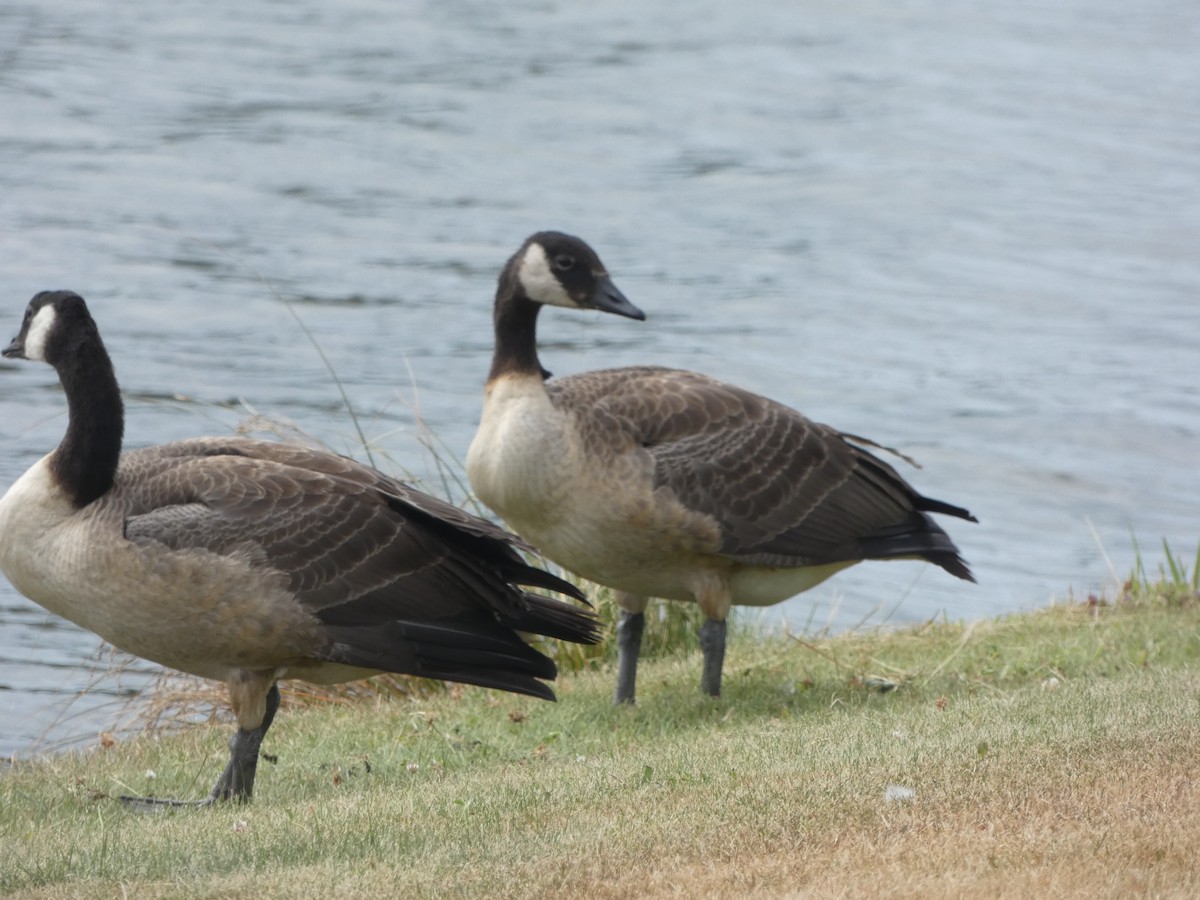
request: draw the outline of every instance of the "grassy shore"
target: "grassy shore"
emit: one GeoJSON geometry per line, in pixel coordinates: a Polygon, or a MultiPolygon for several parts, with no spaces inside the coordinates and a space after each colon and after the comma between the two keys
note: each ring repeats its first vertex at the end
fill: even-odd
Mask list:
{"type": "Polygon", "coordinates": [[[809,641],[738,634],[731,645],[723,698],[707,700],[698,693],[699,659],[693,652],[666,654],[643,665],[637,708],[611,707],[612,668],[602,658],[561,679],[557,705],[472,688],[285,710],[267,739],[254,805],[145,815],[129,812],[112,798],[124,792],[201,797],[224,762],[227,727],[195,727],[170,736],[149,735],[84,752],[19,763],[0,777],[0,893],[31,897],[539,897],[720,896],[905,897],[1200,896],[1200,781],[1194,773],[1200,738],[1200,601],[1187,586],[1166,584],[969,626],[946,624],[809,641]]]}

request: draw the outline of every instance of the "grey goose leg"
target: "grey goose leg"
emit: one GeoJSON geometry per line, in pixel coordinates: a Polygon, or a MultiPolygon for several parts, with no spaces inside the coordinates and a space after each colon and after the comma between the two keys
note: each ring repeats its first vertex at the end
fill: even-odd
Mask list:
{"type": "Polygon", "coordinates": [[[709,619],[699,628],[699,641],[703,656],[703,664],[701,688],[704,693],[717,698],[720,694],[723,664],[726,646],[726,622],[709,619]]]}
{"type": "Polygon", "coordinates": [[[208,802],[231,800],[248,803],[252,796],[261,744],[280,705],[280,694],[276,684],[272,684],[266,698],[266,707],[263,720],[257,728],[249,730],[237,729],[229,740],[230,754],[229,762],[211,791],[208,802]]]}
{"type": "Polygon", "coordinates": [[[622,610],[617,625],[618,669],[616,686],[613,704],[634,703],[636,691],[636,675],[645,623],[645,616],[644,612],[634,613],[622,610]]]}
{"type": "Polygon", "coordinates": [[[230,759],[206,800],[188,801],[165,798],[122,796],[118,799],[126,806],[139,812],[156,812],[167,808],[190,807],[202,807],[229,800],[248,802],[252,796],[261,744],[280,706],[280,694],[277,686],[273,683],[266,697],[265,715],[259,726],[251,730],[237,729],[229,740],[230,759]]]}

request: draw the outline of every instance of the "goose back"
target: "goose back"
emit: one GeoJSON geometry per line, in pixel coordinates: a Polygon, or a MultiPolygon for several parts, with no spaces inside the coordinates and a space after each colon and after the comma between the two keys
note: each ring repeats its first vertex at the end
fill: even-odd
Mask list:
{"type": "Polygon", "coordinates": [[[683,505],[720,523],[720,554],[739,563],[776,567],[795,567],[936,553],[936,562],[962,578],[968,574],[945,533],[923,510],[932,509],[969,519],[967,511],[920,496],[893,468],[833,428],[811,421],[790,407],[699,373],[651,366],[591,371],[546,382],[546,392],[557,409],[572,410],[583,448],[603,467],[623,453],[641,457],[655,491],[666,491],[683,505]]]}

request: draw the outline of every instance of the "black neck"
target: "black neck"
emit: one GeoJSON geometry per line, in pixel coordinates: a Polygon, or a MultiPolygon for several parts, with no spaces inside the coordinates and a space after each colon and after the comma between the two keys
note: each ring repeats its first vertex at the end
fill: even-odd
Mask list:
{"type": "Polygon", "coordinates": [[[80,342],[56,368],[68,402],[68,426],[65,436],[51,457],[50,464],[54,475],[77,507],[83,507],[102,496],[112,487],[120,456],[123,432],[123,405],[111,361],[98,335],[94,332],[88,340],[80,342]]]}
{"type": "Polygon", "coordinates": [[[549,377],[549,373],[543,369],[537,355],[536,322],[541,305],[529,299],[519,290],[502,279],[497,295],[494,313],[495,345],[492,367],[488,377],[489,382],[504,375],[537,375],[543,378],[549,377]]]}

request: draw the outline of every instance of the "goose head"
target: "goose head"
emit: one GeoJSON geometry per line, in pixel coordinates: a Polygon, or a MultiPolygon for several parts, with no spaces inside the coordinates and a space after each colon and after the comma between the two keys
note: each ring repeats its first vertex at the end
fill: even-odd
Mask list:
{"type": "Polygon", "coordinates": [[[579,238],[559,232],[547,231],[537,233],[528,238],[510,262],[508,269],[518,293],[534,303],[574,309],[593,309],[639,320],[645,320],[645,314],[628,300],[612,281],[595,251],[579,238]]]}
{"type": "Polygon", "coordinates": [[[90,333],[94,339],[99,340],[84,300],[75,292],[59,290],[38,292],[29,302],[18,335],[0,352],[4,357],[46,362],[53,365],[67,357],[72,352],[72,342],[90,333]]]}

